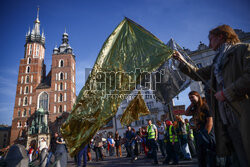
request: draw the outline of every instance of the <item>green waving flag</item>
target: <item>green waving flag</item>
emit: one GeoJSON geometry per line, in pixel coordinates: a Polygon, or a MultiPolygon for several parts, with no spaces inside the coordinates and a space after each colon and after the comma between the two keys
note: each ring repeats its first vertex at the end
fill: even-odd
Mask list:
{"type": "Polygon", "coordinates": [[[116,113],[121,102],[132,90],[136,89],[136,85],[140,83],[141,77],[154,71],[160,67],[172,54],[172,50],[161,41],[148,31],[128,18],[125,18],[112,33],[105,42],[99,54],[92,70],[83,88],[81,89],[71,113],[66,121],[61,128],[61,132],[65,140],[69,150],[70,155],[72,156],[78,153],[78,151],[86,145],[100,128],[109,122],[116,113]]]}

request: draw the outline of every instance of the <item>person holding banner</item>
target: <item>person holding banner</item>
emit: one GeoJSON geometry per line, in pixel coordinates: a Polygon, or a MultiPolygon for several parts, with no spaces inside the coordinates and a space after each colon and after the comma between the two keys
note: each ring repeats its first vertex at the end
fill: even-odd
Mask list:
{"type": "Polygon", "coordinates": [[[241,43],[235,31],[229,25],[221,25],[211,30],[209,33],[210,48],[218,52],[217,53],[212,64],[208,66],[199,69],[187,63],[179,52],[175,51],[172,57],[180,62],[179,67],[181,71],[191,77],[192,79],[206,83],[210,79],[210,84],[209,88],[210,90],[211,108],[215,118],[216,150],[217,155],[221,157],[228,157],[231,166],[250,166],[250,133],[249,129],[250,125],[250,111],[249,113],[250,103],[250,44],[241,43]]]}

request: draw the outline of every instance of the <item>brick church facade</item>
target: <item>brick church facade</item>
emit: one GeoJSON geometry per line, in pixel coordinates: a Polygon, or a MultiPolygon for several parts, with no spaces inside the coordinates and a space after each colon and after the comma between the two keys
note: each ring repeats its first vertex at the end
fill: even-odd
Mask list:
{"type": "Polygon", "coordinates": [[[36,20],[35,20],[33,29],[26,34],[26,39],[24,56],[20,61],[16,93],[14,109],[12,121],[12,125],[10,143],[11,144],[19,140],[25,140],[22,134],[26,132],[26,137],[31,124],[31,118],[37,110],[42,108],[44,112],[48,113],[46,118],[49,124],[51,124],[64,113],[70,112],[76,99],[75,89],[76,91],[75,80],[75,57],[71,48],[68,42],[68,35],[65,30],[63,34],[62,43],[59,47],[55,47],[53,51],[51,69],[46,76],[46,65],[44,64],[45,52],[45,39],[44,32],[40,33],[40,24],[38,12],[36,20]]]}

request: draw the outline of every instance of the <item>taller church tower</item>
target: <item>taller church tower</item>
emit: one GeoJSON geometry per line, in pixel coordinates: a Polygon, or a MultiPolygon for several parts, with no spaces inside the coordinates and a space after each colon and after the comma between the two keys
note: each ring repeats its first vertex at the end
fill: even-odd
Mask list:
{"type": "Polygon", "coordinates": [[[38,7],[37,13],[37,17],[34,23],[33,29],[30,32],[30,28],[26,36],[26,42],[24,46],[25,48],[24,58],[20,60],[20,61],[17,86],[16,91],[16,95],[13,115],[12,122],[11,137],[10,141],[11,145],[19,136],[21,136],[24,131],[27,131],[28,121],[28,117],[35,112],[36,107],[35,96],[35,89],[41,81],[46,75],[46,67],[44,63],[45,47],[45,39],[44,32],[40,33],[39,9],[38,7]]]}

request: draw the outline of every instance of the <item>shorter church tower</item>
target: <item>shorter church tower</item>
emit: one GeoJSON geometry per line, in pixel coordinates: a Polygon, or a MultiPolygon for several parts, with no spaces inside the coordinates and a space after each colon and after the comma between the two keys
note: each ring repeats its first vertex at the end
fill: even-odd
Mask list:
{"type": "Polygon", "coordinates": [[[50,119],[53,120],[59,115],[64,112],[69,112],[72,108],[76,98],[75,89],[75,57],[71,48],[68,42],[68,35],[65,30],[63,34],[62,43],[59,47],[60,48],[55,47],[53,51],[52,60],[51,81],[51,92],[50,97],[51,95],[50,104],[51,111],[50,114],[50,119]]]}

